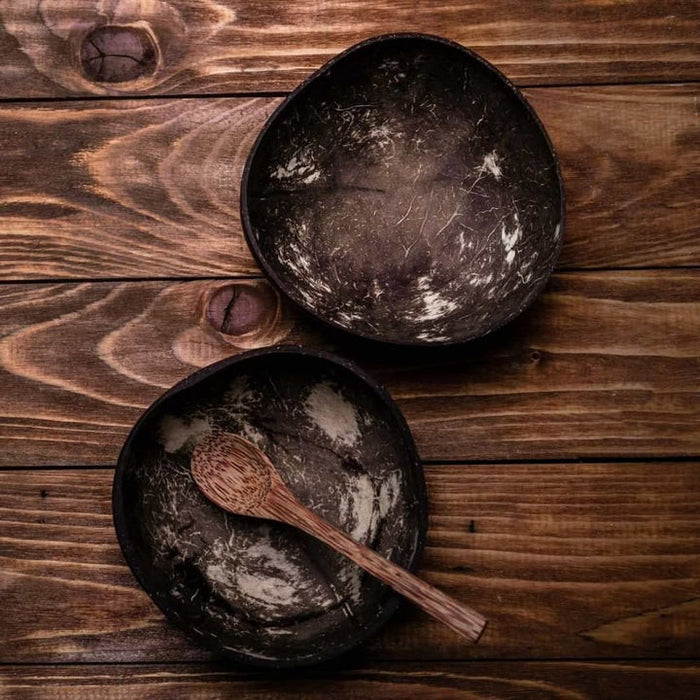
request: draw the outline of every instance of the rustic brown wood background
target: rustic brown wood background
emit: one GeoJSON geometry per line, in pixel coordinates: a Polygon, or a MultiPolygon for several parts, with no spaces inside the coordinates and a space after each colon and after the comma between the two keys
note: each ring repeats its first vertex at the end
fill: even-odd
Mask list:
{"type": "Polygon", "coordinates": [[[0,696],[10,698],[245,697],[700,698],[700,5],[697,0],[460,1],[334,0],[132,0],[61,2],[14,0],[0,4],[0,364],[0,696]],[[196,368],[235,353],[276,342],[304,342],[351,356],[385,383],[406,414],[424,461],[430,497],[430,528],[422,575],[486,613],[491,623],[480,645],[472,647],[416,610],[404,609],[366,648],[326,668],[280,678],[224,665],[192,646],[168,624],[136,584],[120,555],[110,517],[112,466],[130,426],[153,398],[196,368]],[[521,86],[545,123],[561,158],[568,196],[569,227],[559,268],[539,302],[521,318],[490,338],[448,352],[386,351],[327,330],[275,299],[244,245],[237,212],[242,164],[257,132],[284,93],[339,51],[368,36],[405,29],[440,34],[474,48],[521,86]]]}

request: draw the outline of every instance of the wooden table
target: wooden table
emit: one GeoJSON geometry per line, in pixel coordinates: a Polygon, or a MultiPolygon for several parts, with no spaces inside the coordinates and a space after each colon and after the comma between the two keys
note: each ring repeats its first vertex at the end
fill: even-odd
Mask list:
{"type": "Polygon", "coordinates": [[[697,220],[700,189],[700,7],[697,0],[420,2],[210,0],[54,3],[18,0],[0,5],[0,258],[1,358],[0,461],[0,656],[3,698],[182,697],[501,697],[700,698],[700,233],[697,220]],[[367,647],[331,666],[281,679],[217,663],[172,628],[137,585],[121,557],[111,522],[110,495],[114,459],[131,425],[150,401],[194,369],[235,353],[277,341],[305,343],[350,356],[385,383],[407,417],[424,460],[430,498],[430,527],[422,575],[486,613],[492,622],[480,645],[472,648],[415,609],[404,609],[367,647]],[[238,214],[240,171],[254,137],[283,94],[337,52],[368,36],[401,29],[441,34],[476,49],[521,86],[545,123],[562,161],[569,203],[566,242],[557,272],[542,297],[525,316],[490,338],[459,349],[434,353],[378,349],[330,331],[289,308],[270,314],[270,294],[242,239],[238,214]],[[207,309],[214,292],[228,303],[207,309]]]}

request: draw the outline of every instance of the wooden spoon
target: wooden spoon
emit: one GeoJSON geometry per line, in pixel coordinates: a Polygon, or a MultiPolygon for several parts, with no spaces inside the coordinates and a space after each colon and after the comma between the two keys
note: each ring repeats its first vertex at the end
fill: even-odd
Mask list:
{"type": "Polygon", "coordinates": [[[478,641],[487,622],[479,613],[462,604],[361,544],[355,541],[306,507],[291,493],[266,455],[252,443],[236,435],[223,432],[214,432],[199,441],[192,452],[191,465],[193,478],[204,495],[219,507],[233,513],[280,521],[294,526],[315,537],[342,554],[472,642],[478,641]]]}

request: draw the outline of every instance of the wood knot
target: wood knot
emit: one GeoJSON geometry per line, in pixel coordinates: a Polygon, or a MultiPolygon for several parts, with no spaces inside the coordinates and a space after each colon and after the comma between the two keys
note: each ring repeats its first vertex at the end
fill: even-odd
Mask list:
{"type": "Polygon", "coordinates": [[[277,292],[264,280],[241,280],[214,288],[206,297],[203,321],[225,341],[237,347],[246,349],[265,346],[279,342],[290,333],[292,324],[277,292]]]}
{"type": "Polygon", "coordinates": [[[104,25],[91,30],[84,38],[80,52],[80,61],[84,75],[93,82],[116,83],[131,81],[152,75],[156,70],[158,59],[158,51],[154,39],[145,29],[134,26],[104,25]]]}

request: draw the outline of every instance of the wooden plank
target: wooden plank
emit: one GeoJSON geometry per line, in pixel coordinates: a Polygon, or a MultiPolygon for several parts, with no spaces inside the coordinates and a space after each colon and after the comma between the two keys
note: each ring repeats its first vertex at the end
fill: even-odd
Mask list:
{"type": "MultiPolygon", "coordinates": [[[[242,236],[238,212],[239,186],[243,165],[254,138],[280,99],[230,99],[161,100],[3,106],[0,110],[0,146],[4,155],[0,176],[0,230],[4,242],[0,255],[0,279],[228,276],[257,272],[242,236]]],[[[700,246],[696,217],[700,188],[700,129],[694,107],[698,86],[629,87],[533,89],[526,94],[541,114],[560,155],[567,188],[569,216],[561,266],[565,268],[700,265],[700,246]]]]}
{"type": "Polygon", "coordinates": [[[700,265],[700,243],[697,214],[700,203],[700,121],[697,114],[700,86],[670,86],[666,88],[652,87],[527,90],[526,95],[538,112],[550,134],[561,161],[567,197],[567,224],[565,242],[559,266],[572,268],[700,265]]]}
{"type": "Polygon", "coordinates": [[[239,218],[239,187],[244,161],[260,128],[279,100],[217,99],[99,103],[85,102],[78,105],[7,106],[0,109],[0,140],[5,166],[0,174],[0,226],[4,242],[0,256],[3,279],[137,277],[236,275],[258,271],[243,239],[239,218]]]}
{"type": "Polygon", "coordinates": [[[700,271],[671,272],[570,273],[555,275],[545,293],[525,315],[486,340],[450,350],[405,351],[358,342],[285,307],[280,314],[264,306],[275,297],[264,281],[122,282],[0,285],[0,307],[4,308],[0,360],[5,370],[0,388],[0,465],[101,465],[113,463],[133,422],[156,397],[195,369],[246,349],[284,341],[328,348],[355,359],[387,386],[406,416],[424,460],[466,460],[695,455],[700,453],[700,357],[700,271]],[[219,301],[233,298],[237,300],[228,307],[219,301]],[[225,316],[226,333],[217,332],[225,316]]]}
{"type": "Polygon", "coordinates": [[[272,698],[304,698],[308,700],[375,698],[467,698],[471,699],[560,697],[584,700],[600,698],[602,688],[608,700],[624,699],[655,700],[663,696],[681,700],[694,700],[700,692],[700,667],[695,663],[633,662],[611,663],[589,662],[510,662],[436,663],[375,663],[362,667],[328,671],[307,670],[302,674],[279,677],[269,674],[230,670],[223,666],[204,665],[100,666],[11,666],[0,670],[0,696],[20,700],[36,698],[38,693],[46,700],[62,700],[67,697],[77,700],[121,700],[126,697],[146,697],[150,700],[169,700],[174,697],[191,697],[227,700],[232,697],[266,700],[272,698]]]}
{"type": "MultiPolygon", "coordinates": [[[[700,461],[692,463],[537,464],[425,467],[430,501],[430,524],[421,575],[450,594],[472,604],[489,618],[489,625],[478,646],[466,645],[458,635],[409,605],[356,657],[363,659],[416,659],[688,657],[697,654],[700,638],[700,461]]],[[[0,648],[0,662],[106,662],[200,660],[208,657],[171,626],[136,583],[122,559],[113,530],[110,499],[112,470],[13,470],[0,472],[0,513],[2,517],[0,582],[5,613],[0,648]]]]}
{"type": "Polygon", "coordinates": [[[696,3],[682,0],[632,0],[622,3],[603,3],[592,0],[557,4],[541,1],[520,4],[504,0],[465,3],[454,0],[434,0],[418,3],[399,3],[388,0],[333,2],[318,0],[295,0],[284,3],[255,0],[200,0],[196,3],[179,0],[108,5],[90,0],[78,3],[42,3],[37,0],[23,0],[3,6],[0,17],[6,33],[0,36],[0,97],[46,97],[80,95],[221,93],[289,90],[337,53],[363,39],[396,30],[426,32],[446,36],[480,52],[519,84],[585,83],[693,80],[700,78],[700,20],[696,3]],[[128,26],[131,37],[113,33],[106,41],[104,35],[89,46],[90,32],[105,25],[128,26]],[[140,48],[146,42],[150,57],[140,48]]]}

